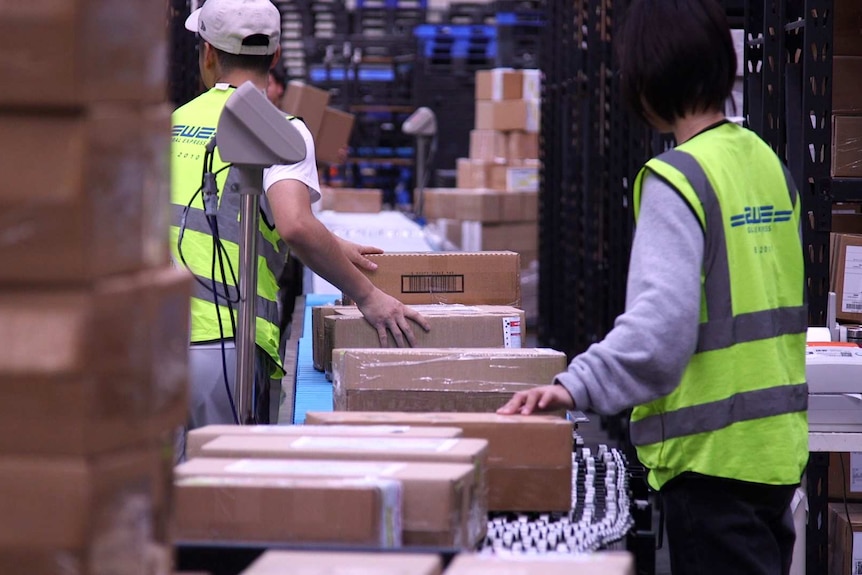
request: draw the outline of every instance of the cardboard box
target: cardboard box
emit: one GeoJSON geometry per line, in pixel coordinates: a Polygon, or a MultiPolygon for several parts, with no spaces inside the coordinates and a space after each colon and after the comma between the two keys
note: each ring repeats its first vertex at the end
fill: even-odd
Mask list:
{"type": "Polygon", "coordinates": [[[175,476],[179,478],[207,476],[212,477],[333,478],[381,478],[401,481],[403,491],[403,545],[419,545],[472,548],[478,541],[471,541],[468,532],[483,532],[486,524],[468,531],[469,518],[484,515],[485,501],[470,498],[476,493],[474,486],[474,469],[466,464],[438,463],[370,462],[279,460],[241,460],[200,458],[185,462],[176,467],[175,476]]]}
{"type": "Polygon", "coordinates": [[[833,103],[832,110],[834,114],[862,114],[862,56],[834,56],[833,61],[833,70],[832,97],[833,103]]]}
{"type": "Polygon", "coordinates": [[[511,161],[527,159],[539,159],[539,142],[538,133],[532,133],[516,130],[507,133],[506,140],[506,152],[505,156],[507,161],[511,161]]]}
{"type": "MultiPolygon", "coordinates": [[[[56,458],[13,456],[0,458],[0,506],[4,519],[0,526],[0,555],[13,551],[21,552],[20,561],[31,564],[37,562],[42,553],[64,554],[81,559],[86,567],[79,572],[92,573],[103,569],[117,573],[135,572],[127,566],[146,561],[149,553],[169,556],[171,550],[166,548],[167,538],[169,470],[156,449],[120,452],[93,458],[66,457],[56,458]]],[[[7,573],[33,572],[3,570],[7,573]]]]}
{"type": "Polygon", "coordinates": [[[486,162],[505,161],[508,154],[508,150],[509,140],[504,132],[492,130],[471,130],[470,137],[469,153],[470,159],[479,160],[486,162]]]}
{"type": "Polygon", "coordinates": [[[167,268],[103,280],[86,289],[7,291],[0,300],[0,337],[5,343],[0,349],[0,453],[35,453],[57,455],[91,454],[150,442],[185,421],[188,380],[188,352],[190,275],[182,270],[167,268]]]}
{"type": "Polygon", "coordinates": [[[489,445],[488,462],[489,509],[495,511],[568,511],[571,507],[573,424],[565,419],[552,416],[504,416],[493,414],[455,413],[353,412],[308,412],[305,419],[308,425],[381,424],[404,425],[453,426],[462,428],[465,437],[486,439],[489,445]]]}
{"type": "Polygon", "coordinates": [[[298,80],[291,80],[287,86],[282,103],[283,111],[302,118],[315,140],[317,149],[318,145],[319,134],[330,98],[329,92],[306,84],[298,80]]]}
{"type": "Polygon", "coordinates": [[[841,575],[854,574],[862,563],[862,504],[856,503],[848,504],[846,511],[843,504],[832,503],[828,505],[828,531],[829,536],[827,552],[828,556],[828,575],[841,575]],[[849,512],[850,524],[847,517],[849,512]]]}
{"type": "Polygon", "coordinates": [[[456,187],[463,189],[486,189],[502,191],[506,189],[506,172],[507,166],[503,161],[488,161],[460,158],[457,161],[456,176],[456,187]]]}
{"type": "Polygon", "coordinates": [[[452,220],[446,226],[446,238],[452,240],[455,245],[462,246],[462,221],[494,223],[538,221],[538,194],[534,192],[506,192],[482,189],[433,188],[425,190],[425,217],[452,220]],[[450,227],[457,227],[457,230],[449,230],[450,227]],[[450,238],[450,231],[456,235],[450,238]]]}
{"type": "Polygon", "coordinates": [[[522,96],[524,100],[541,101],[541,70],[537,69],[525,69],[519,71],[521,72],[523,81],[522,96]]]}
{"type": "Polygon", "coordinates": [[[832,289],[836,294],[836,317],[840,320],[858,323],[862,322],[862,275],[853,273],[852,270],[862,264],[862,235],[836,234],[833,256],[833,274],[832,289]]]}
{"type": "Polygon", "coordinates": [[[345,213],[379,213],[382,209],[382,191],[377,189],[334,188],[325,187],[321,190],[322,198],[322,209],[345,213]]]}
{"type": "MultiPolygon", "coordinates": [[[[862,116],[833,116],[832,167],[832,177],[852,177],[857,178],[862,177],[862,116]]],[[[862,92],[860,92],[860,104],[862,104],[862,92]]],[[[859,72],[862,73],[862,67],[859,72]]]]}
{"type": "Polygon", "coordinates": [[[467,222],[462,223],[462,248],[473,251],[490,250],[505,250],[517,252],[533,252],[538,250],[538,226],[536,221],[531,222],[503,223],[467,222]]]}
{"type": "Polygon", "coordinates": [[[393,426],[389,425],[371,426],[326,426],[286,425],[250,425],[246,426],[228,425],[209,425],[188,431],[186,442],[186,454],[189,459],[201,456],[201,450],[204,445],[218,438],[228,436],[255,437],[281,437],[294,438],[302,436],[365,437],[375,437],[379,438],[394,437],[433,438],[459,438],[463,433],[457,428],[432,428],[420,426],[393,426]]]}
{"type": "Polygon", "coordinates": [[[400,553],[387,554],[373,553],[301,552],[267,551],[246,570],[241,575],[284,575],[288,573],[344,573],[386,575],[441,575],[441,560],[439,555],[427,555],[400,553]]]}
{"type": "Polygon", "coordinates": [[[547,349],[340,349],[333,352],[334,405],[336,410],[357,411],[457,412],[493,412],[511,398],[513,393],[539,385],[548,385],[555,376],[566,369],[567,359],[563,352],[547,349]]]}
{"type": "Polygon", "coordinates": [[[475,554],[460,554],[456,556],[445,571],[445,575],[528,575],[635,575],[634,557],[629,553],[620,551],[603,551],[596,553],[573,555],[558,554],[540,555],[518,555],[498,556],[475,554]]]}
{"type": "MultiPolygon", "coordinates": [[[[84,107],[95,103],[114,102],[145,104],[166,102],[167,96],[168,49],[165,4],[159,1],[128,3],[111,0],[45,0],[38,2],[3,2],[0,6],[0,53],[5,55],[0,64],[0,107],[57,108],[84,107]]],[[[44,152],[27,159],[31,163],[38,158],[53,158],[44,152]]],[[[52,161],[38,160],[36,164],[44,168],[52,161]]]]}
{"type": "Polygon", "coordinates": [[[835,56],[862,56],[862,5],[856,0],[834,0],[833,5],[833,43],[835,56]]]}
{"type": "Polygon", "coordinates": [[[0,234],[4,239],[0,244],[0,283],[32,286],[36,283],[80,282],[168,263],[169,219],[167,164],[169,145],[169,117],[167,108],[136,108],[101,106],[82,114],[26,115],[0,114],[4,137],[0,141],[0,171],[6,175],[0,194],[0,234]]]}
{"type": "Polygon", "coordinates": [[[178,479],[175,483],[175,525],[176,539],[184,541],[217,541],[355,545],[383,548],[401,547],[402,488],[400,482],[389,479],[292,479],[265,477],[201,477],[178,479]]]}
{"type": "Polygon", "coordinates": [[[353,115],[327,106],[324,113],[320,128],[315,139],[315,145],[316,161],[321,162],[338,164],[344,162],[343,151],[348,146],[355,119],[353,115]]]}
{"type": "Polygon", "coordinates": [[[847,501],[862,502],[862,453],[833,453],[829,453],[828,486],[828,498],[832,501],[847,501]]]}
{"type": "MultiPolygon", "coordinates": [[[[423,315],[431,327],[427,332],[417,326],[414,330],[415,341],[414,348],[436,347],[517,348],[521,347],[523,328],[525,320],[523,311],[509,306],[470,306],[442,304],[412,306],[423,315]]],[[[364,318],[357,308],[341,307],[335,313],[324,318],[324,366],[327,374],[331,374],[332,350],[340,348],[380,348],[378,333],[364,318]]],[[[388,343],[391,348],[398,347],[393,337],[389,337],[388,343]]]]}
{"type": "Polygon", "coordinates": [[[509,252],[392,252],[381,254],[371,254],[366,257],[379,265],[374,272],[365,271],[366,276],[380,289],[406,304],[476,304],[518,306],[520,298],[519,265],[517,254],[509,252]]]}
{"type": "Polygon", "coordinates": [[[475,86],[475,96],[476,100],[500,101],[505,100],[520,100],[523,96],[524,79],[521,71],[503,68],[487,70],[476,71],[475,86]]]}
{"type": "Polygon", "coordinates": [[[476,101],[475,128],[481,130],[499,130],[503,131],[518,130],[534,133],[539,132],[540,116],[540,105],[537,101],[515,100],[497,102],[485,101],[476,101]]]}

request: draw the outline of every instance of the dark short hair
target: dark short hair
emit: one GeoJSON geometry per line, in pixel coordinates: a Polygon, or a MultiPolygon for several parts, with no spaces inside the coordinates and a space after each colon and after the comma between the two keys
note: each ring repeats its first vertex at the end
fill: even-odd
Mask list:
{"type": "MultiPolygon", "coordinates": [[[[252,71],[261,74],[266,74],[272,64],[273,58],[273,54],[265,55],[242,55],[232,54],[219,49],[211,45],[215,51],[220,65],[224,71],[239,69],[252,71]]],[[[244,39],[243,44],[251,45],[255,46],[260,45],[267,45],[269,40],[267,36],[262,34],[257,34],[244,39]]],[[[200,44],[199,49],[202,53],[205,40],[201,37],[199,37],[200,44]]]]}
{"type": "Polygon", "coordinates": [[[277,83],[283,87],[287,85],[287,76],[285,68],[284,63],[280,59],[275,62],[275,64],[269,69],[269,73],[277,83]]]}
{"type": "Polygon", "coordinates": [[[626,13],[617,41],[620,81],[623,98],[634,112],[646,121],[645,104],[656,116],[669,123],[691,112],[721,110],[732,91],[737,67],[736,53],[724,10],[717,0],[634,0],[626,13]]]}

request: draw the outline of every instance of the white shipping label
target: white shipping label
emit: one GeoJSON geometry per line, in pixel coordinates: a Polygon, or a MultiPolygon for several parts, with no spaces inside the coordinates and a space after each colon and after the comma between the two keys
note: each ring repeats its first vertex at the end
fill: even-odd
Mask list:
{"type": "Polygon", "coordinates": [[[539,101],[526,101],[526,131],[532,133],[538,133],[540,125],[540,105],[539,101]]]}
{"type": "Polygon", "coordinates": [[[842,312],[849,313],[858,312],[862,312],[862,247],[856,246],[847,246],[845,256],[845,264],[843,281],[842,312]]]}
{"type": "Polygon", "coordinates": [[[851,575],[855,575],[862,574],[862,532],[853,532],[853,539],[851,559],[851,575]]]}
{"type": "Polygon", "coordinates": [[[265,475],[278,475],[283,474],[309,476],[342,476],[346,477],[369,476],[390,476],[403,469],[406,465],[397,463],[387,464],[356,462],[308,461],[249,460],[245,459],[229,465],[226,470],[232,472],[265,475]]]}
{"type": "Polygon", "coordinates": [[[457,442],[457,439],[409,438],[390,439],[386,438],[356,438],[313,436],[303,436],[292,442],[291,447],[302,449],[341,449],[366,452],[401,451],[408,450],[413,451],[436,452],[450,451],[457,442]]]}
{"type": "Polygon", "coordinates": [[[862,492],[862,453],[856,452],[852,452],[850,455],[850,486],[849,488],[851,492],[862,492]]]}
{"type": "Polygon", "coordinates": [[[522,348],[522,329],[520,317],[508,317],[503,318],[504,348],[522,348]]]}

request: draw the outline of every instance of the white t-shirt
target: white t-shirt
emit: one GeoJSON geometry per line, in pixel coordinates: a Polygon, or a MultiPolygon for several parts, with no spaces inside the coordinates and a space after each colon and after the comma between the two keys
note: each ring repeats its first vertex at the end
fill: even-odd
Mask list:
{"type": "Polygon", "coordinates": [[[294,119],[290,122],[296,127],[303,137],[306,147],[306,158],[297,163],[289,165],[275,165],[264,170],[263,177],[263,188],[268,191],[271,186],[278,181],[290,179],[299,181],[307,185],[312,204],[321,198],[313,137],[304,122],[298,119],[294,119]]]}

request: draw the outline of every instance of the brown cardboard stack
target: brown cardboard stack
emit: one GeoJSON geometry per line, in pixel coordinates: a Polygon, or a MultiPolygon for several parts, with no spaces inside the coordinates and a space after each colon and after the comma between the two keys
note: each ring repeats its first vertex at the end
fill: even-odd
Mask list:
{"type": "Polygon", "coordinates": [[[334,188],[321,185],[321,195],[322,209],[345,213],[379,213],[382,208],[382,190],[375,189],[334,188]]]}
{"type": "Polygon", "coordinates": [[[845,500],[855,502],[862,502],[862,453],[834,452],[829,454],[828,481],[828,500],[841,502],[845,500]]]}
{"type": "Polygon", "coordinates": [[[856,503],[848,503],[845,509],[844,503],[828,503],[828,525],[827,530],[829,537],[827,550],[828,558],[828,575],[843,575],[855,573],[862,562],[862,550],[858,544],[860,532],[862,532],[862,504],[856,503]]]}
{"type": "Polygon", "coordinates": [[[0,505],[4,518],[0,527],[0,573],[56,574],[58,569],[78,574],[139,572],[142,564],[153,574],[167,574],[171,570],[168,510],[174,429],[185,420],[190,276],[168,267],[170,109],[166,103],[167,43],[163,1],[149,0],[130,4],[108,0],[72,0],[64,2],[0,2],[0,53],[11,56],[0,59],[0,169],[5,176],[0,195],[0,338],[0,505]]]}
{"type": "Polygon", "coordinates": [[[287,573],[326,574],[347,574],[404,575],[440,575],[442,567],[439,555],[399,554],[380,554],[305,552],[267,551],[241,574],[244,575],[283,575],[287,573]]]}
{"type": "Polygon", "coordinates": [[[470,157],[457,159],[456,189],[426,189],[424,197],[424,216],[437,221],[446,238],[458,248],[466,251],[509,250],[521,253],[521,266],[526,267],[537,258],[538,244],[537,220],[538,216],[538,130],[540,99],[540,78],[538,70],[495,69],[478,71],[476,75],[476,125],[470,136],[470,157]]]}
{"type": "Polygon", "coordinates": [[[465,437],[488,440],[488,509],[494,511],[568,511],[571,506],[572,457],[573,430],[571,422],[559,417],[547,416],[504,416],[482,413],[416,413],[394,412],[308,412],[306,416],[306,425],[402,425],[453,426],[461,428],[465,437]]]}
{"type": "Polygon", "coordinates": [[[314,139],[316,161],[327,163],[339,163],[343,160],[340,156],[341,150],[347,147],[354,123],[354,116],[329,106],[330,94],[326,91],[315,88],[297,80],[288,83],[281,109],[288,113],[302,118],[314,139]]]}
{"type": "Polygon", "coordinates": [[[833,177],[862,177],[862,4],[855,0],[835,0],[833,9],[834,20],[833,93],[833,112],[832,173],[833,177]]]}

